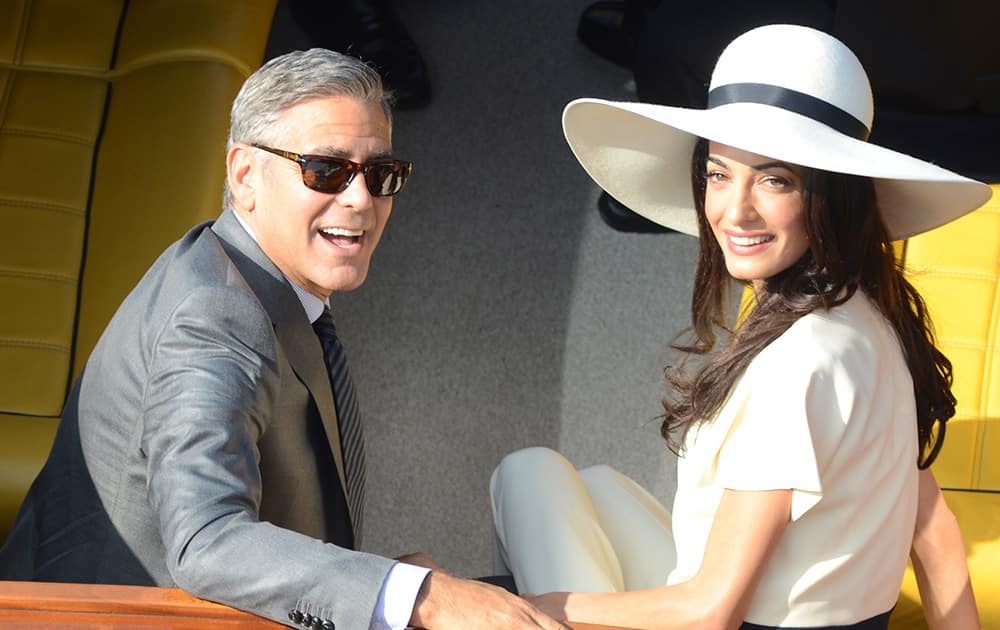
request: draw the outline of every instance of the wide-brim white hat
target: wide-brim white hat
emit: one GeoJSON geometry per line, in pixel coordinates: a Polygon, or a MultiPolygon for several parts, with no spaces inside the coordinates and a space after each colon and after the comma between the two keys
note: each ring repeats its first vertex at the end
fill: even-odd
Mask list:
{"type": "Polygon", "coordinates": [[[873,177],[879,208],[891,239],[901,239],[938,227],[981,206],[992,196],[990,187],[927,162],[866,142],[873,120],[872,94],[867,76],[856,56],[840,41],[821,31],[796,25],[772,25],[755,28],[734,40],[722,53],[713,72],[706,110],[593,99],[577,99],[568,104],[563,113],[563,130],[573,152],[588,174],[609,194],[635,212],[659,224],[696,236],[698,231],[691,186],[690,164],[696,140],[703,138],[774,159],[821,170],[873,177]]]}

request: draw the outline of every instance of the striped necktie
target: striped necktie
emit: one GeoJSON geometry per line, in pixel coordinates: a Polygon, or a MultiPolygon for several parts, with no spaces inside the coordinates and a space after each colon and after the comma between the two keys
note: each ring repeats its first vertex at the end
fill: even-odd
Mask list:
{"type": "Polygon", "coordinates": [[[325,363],[328,368],[337,416],[346,477],[347,497],[354,535],[355,549],[360,547],[363,513],[365,502],[365,479],[366,473],[364,435],[355,388],[348,369],[344,349],[336,333],[330,310],[326,307],[320,317],[312,325],[323,347],[325,363]]]}

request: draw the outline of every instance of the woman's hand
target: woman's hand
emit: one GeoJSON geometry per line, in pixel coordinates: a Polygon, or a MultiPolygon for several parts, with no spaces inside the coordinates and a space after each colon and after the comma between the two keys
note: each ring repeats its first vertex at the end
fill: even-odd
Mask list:
{"type": "Polygon", "coordinates": [[[725,490],[710,533],[701,569],[693,579],[679,584],[626,592],[608,593],[586,592],[554,592],[538,595],[528,593],[522,596],[532,605],[554,619],[653,630],[724,628],[738,628],[742,623],[757,585],[790,517],[791,490],[753,491],[725,490]]]}
{"type": "Polygon", "coordinates": [[[528,593],[520,595],[526,600],[541,611],[554,619],[561,620],[566,620],[566,604],[570,594],[563,592],[552,592],[539,595],[528,593]]]}

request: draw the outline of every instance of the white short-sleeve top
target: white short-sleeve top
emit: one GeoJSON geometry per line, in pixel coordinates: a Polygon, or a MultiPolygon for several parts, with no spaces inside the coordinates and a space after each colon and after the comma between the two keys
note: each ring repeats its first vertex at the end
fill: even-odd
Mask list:
{"type": "Polygon", "coordinates": [[[715,419],[688,432],[683,456],[679,459],[673,523],[678,565],[668,578],[669,585],[691,579],[699,569],[709,532],[724,490],[793,489],[791,518],[753,596],[746,620],[761,625],[815,626],[853,623],[890,610],[896,603],[914,532],[918,487],[916,419],[913,386],[896,334],[868,298],[859,290],[849,301],[830,310],[811,313],[796,322],[752,361],[715,419]]]}

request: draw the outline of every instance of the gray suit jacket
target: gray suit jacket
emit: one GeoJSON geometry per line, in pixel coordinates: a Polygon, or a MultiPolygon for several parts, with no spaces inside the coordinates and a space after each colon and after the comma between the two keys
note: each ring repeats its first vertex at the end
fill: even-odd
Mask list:
{"type": "Polygon", "coordinates": [[[197,596],[237,607],[290,625],[294,611],[333,621],[340,630],[367,629],[391,560],[354,551],[343,485],[344,477],[334,403],[320,345],[291,286],[229,211],[215,222],[196,227],[165,251],[119,308],[90,357],[67,402],[50,458],[31,488],[0,556],[0,577],[13,579],[178,586],[197,596]]]}

